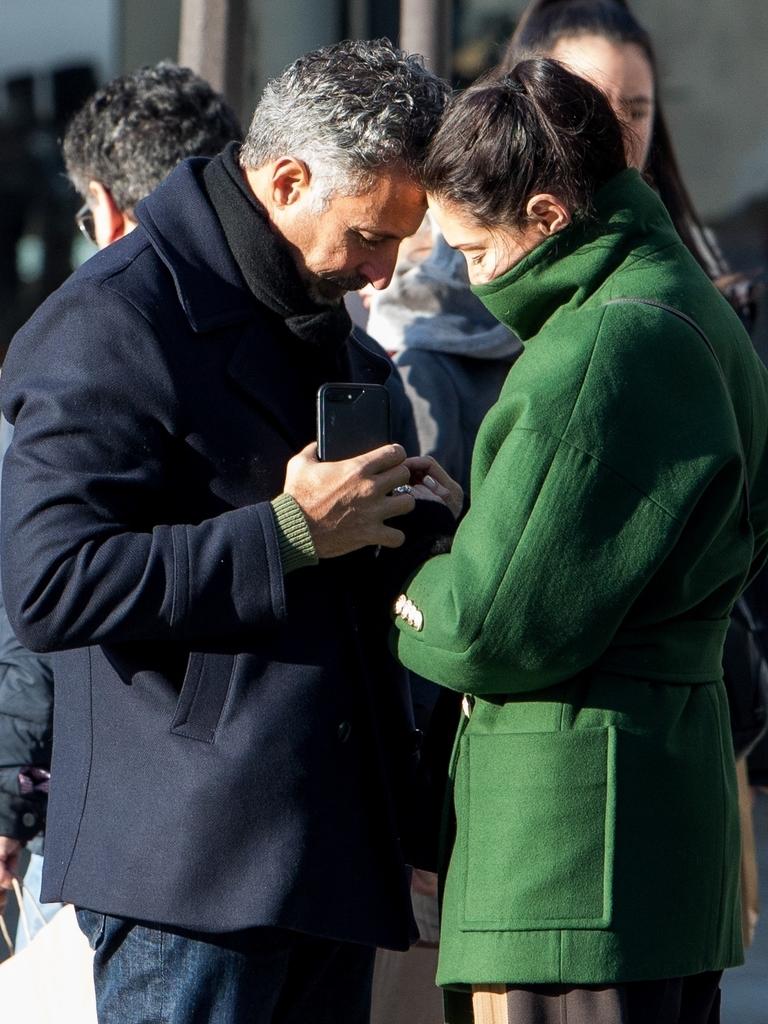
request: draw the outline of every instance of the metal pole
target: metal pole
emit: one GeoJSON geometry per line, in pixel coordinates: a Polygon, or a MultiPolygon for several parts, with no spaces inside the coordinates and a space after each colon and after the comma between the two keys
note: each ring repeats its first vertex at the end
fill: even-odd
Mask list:
{"type": "Polygon", "coordinates": [[[241,104],[243,85],[243,66],[247,19],[246,0],[182,0],[179,48],[179,63],[191,68],[210,82],[213,87],[224,94],[236,108],[241,104]]]}
{"type": "Polygon", "coordinates": [[[401,0],[400,13],[400,46],[408,51],[421,53],[435,72],[445,77],[450,74],[452,37],[451,28],[451,0],[401,0]]]}

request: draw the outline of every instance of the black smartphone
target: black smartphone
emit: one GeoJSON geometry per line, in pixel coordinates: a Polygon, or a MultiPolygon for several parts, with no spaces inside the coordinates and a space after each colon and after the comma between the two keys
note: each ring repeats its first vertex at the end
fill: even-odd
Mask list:
{"type": "Polygon", "coordinates": [[[389,393],[384,385],[352,383],[328,383],[321,386],[317,395],[317,430],[318,458],[323,461],[338,461],[354,457],[389,443],[391,438],[389,393]]]}

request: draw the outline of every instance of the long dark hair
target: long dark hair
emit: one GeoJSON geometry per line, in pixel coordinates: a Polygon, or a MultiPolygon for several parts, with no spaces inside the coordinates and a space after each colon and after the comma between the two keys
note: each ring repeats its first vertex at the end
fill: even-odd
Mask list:
{"type": "Polygon", "coordinates": [[[444,202],[462,207],[479,223],[492,228],[499,225],[522,226],[527,220],[527,200],[539,192],[555,194],[576,217],[589,215],[596,190],[627,166],[621,125],[603,93],[553,60],[541,57],[520,61],[504,76],[491,75],[454,97],[430,146],[422,177],[426,190],[444,202]]]}
{"type": "MultiPolygon", "coordinates": [[[[657,62],[649,34],[636,20],[624,0],[532,0],[523,13],[501,61],[501,71],[507,71],[526,55],[550,53],[560,39],[586,35],[595,35],[619,44],[634,44],[640,48],[650,64],[655,86],[658,80],[657,62]]],[[[683,242],[712,279],[716,279],[729,273],[728,265],[702,224],[682,178],[669,133],[657,96],[649,157],[644,174],[660,195],[683,242]]]]}

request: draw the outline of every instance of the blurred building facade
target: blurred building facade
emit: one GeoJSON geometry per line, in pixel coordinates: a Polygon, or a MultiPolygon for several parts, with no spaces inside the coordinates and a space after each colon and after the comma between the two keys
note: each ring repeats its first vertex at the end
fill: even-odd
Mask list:
{"type": "MultiPolygon", "coordinates": [[[[178,58],[182,6],[204,0],[85,0],[64,4],[59,0],[2,0],[0,7],[0,350],[4,349],[14,329],[87,251],[76,243],[71,219],[78,202],[63,176],[57,145],[65,121],[91,89],[116,74],[167,57],[178,58]]],[[[633,8],[652,33],[661,61],[661,88],[687,182],[704,217],[717,226],[729,256],[743,270],[768,265],[768,116],[761,101],[768,91],[768,69],[763,56],[768,33],[768,7],[760,0],[719,0],[704,6],[696,0],[634,0],[633,8]]],[[[346,37],[399,36],[399,0],[225,0],[238,6],[241,19],[228,56],[237,62],[237,75],[229,81],[228,97],[246,122],[265,81],[301,52],[346,37]]],[[[453,0],[450,64],[456,83],[467,83],[495,61],[525,2],[520,0],[453,0]]]]}

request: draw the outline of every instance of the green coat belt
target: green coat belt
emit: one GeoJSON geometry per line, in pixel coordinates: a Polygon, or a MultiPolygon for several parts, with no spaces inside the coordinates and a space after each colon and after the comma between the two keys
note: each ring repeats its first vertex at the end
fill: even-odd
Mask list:
{"type": "Polygon", "coordinates": [[[661,203],[634,171],[623,172],[600,192],[594,221],[574,224],[536,249],[502,278],[476,290],[493,313],[523,339],[525,349],[480,430],[473,458],[471,507],[458,530],[451,553],[431,559],[409,583],[396,620],[398,655],[406,666],[442,685],[469,694],[451,772],[457,831],[445,882],[438,982],[450,986],[489,983],[605,983],[682,976],[740,963],[739,846],[733,755],[721,666],[723,637],[733,601],[765,558],[768,535],[768,378],[737,318],[680,242],[661,203]],[[725,375],[696,331],[669,312],[634,303],[607,305],[619,297],[649,297],[693,316],[708,335],[725,375]]]}

